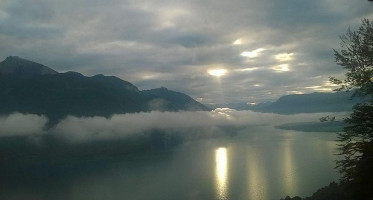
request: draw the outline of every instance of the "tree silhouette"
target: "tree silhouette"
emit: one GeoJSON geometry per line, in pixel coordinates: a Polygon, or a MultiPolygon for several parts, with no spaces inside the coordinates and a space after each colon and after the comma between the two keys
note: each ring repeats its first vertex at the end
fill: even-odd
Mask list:
{"type": "Polygon", "coordinates": [[[334,50],[336,63],[346,69],[345,79],[341,80],[331,77],[330,81],[341,86],[340,90],[348,90],[355,89],[354,95],[367,96],[370,100],[365,103],[355,105],[352,113],[345,121],[346,124],[343,131],[338,133],[339,149],[339,155],[341,155],[341,159],[337,161],[337,167],[342,175],[341,183],[347,185],[355,199],[373,199],[373,103],[372,99],[373,95],[373,23],[368,19],[362,19],[362,25],[355,32],[348,29],[346,34],[341,36],[341,51],[334,50]]]}

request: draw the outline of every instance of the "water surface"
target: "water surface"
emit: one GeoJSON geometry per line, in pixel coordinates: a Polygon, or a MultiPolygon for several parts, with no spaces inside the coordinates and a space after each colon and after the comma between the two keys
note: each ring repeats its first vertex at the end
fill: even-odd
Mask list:
{"type": "Polygon", "coordinates": [[[14,175],[6,175],[2,174],[0,194],[0,199],[18,199],[22,200],[43,199],[79,200],[150,199],[169,200],[180,199],[214,199],[218,200],[231,199],[268,200],[273,199],[279,199],[288,195],[309,196],[319,188],[338,178],[338,175],[334,168],[335,152],[335,133],[325,133],[303,132],[279,130],[269,126],[255,127],[238,129],[234,134],[228,134],[224,137],[212,137],[189,140],[176,147],[167,150],[127,154],[116,158],[98,162],[94,161],[76,164],[47,165],[38,172],[32,171],[27,171],[27,168],[20,170],[14,175]]]}

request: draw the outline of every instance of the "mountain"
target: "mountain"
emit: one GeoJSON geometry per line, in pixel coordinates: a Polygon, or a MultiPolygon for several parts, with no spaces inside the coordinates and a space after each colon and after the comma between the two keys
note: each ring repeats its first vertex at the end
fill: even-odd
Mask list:
{"type": "Polygon", "coordinates": [[[141,112],[145,112],[155,110],[168,111],[193,110],[210,110],[185,94],[169,90],[165,88],[141,91],[134,85],[115,76],[105,76],[100,74],[90,77],[88,77],[76,72],[59,73],[52,69],[43,65],[17,57],[7,57],[0,65],[0,114],[8,114],[14,112],[41,114],[47,115],[54,124],[68,115],[79,116],[103,116],[108,117],[114,114],[141,112]]]}
{"type": "Polygon", "coordinates": [[[215,104],[207,104],[208,107],[213,109],[220,108],[229,108],[240,111],[243,110],[257,110],[260,108],[265,107],[273,103],[274,102],[268,101],[264,102],[262,102],[255,105],[252,105],[246,102],[235,102],[231,103],[215,104]]]}
{"type": "Polygon", "coordinates": [[[15,56],[8,56],[4,61],[0,63],[0,74],[5,75],[26,76],[42,75],[49,74],[56,74],[58,73],[54,70],[41,64],[37,63],[15,56]]]}
{"type": "Polygon", "coordinates": [[[152,100],[149,105],[152,108],[158,110],[180,110],[178,109],[185,110],[195,111],[202,110],[206,110],[207,108],[193,99],[187,95],[182,93],[169,90],[164,87],[159,88],[150,90],[145,90],[140,93],[144,94],[147,98],[153,99],[152,100]]]}
{"type": "Polygon", "coordinates": [[[268,105],[262,106],[252,106],[248,109],[259,112],[266,112],[282,114],[312,113],[321,112],[338,112],[351,111],[353,106],[364,101],[364,98],[358,97],[351,99],[352,92],[345,92],[323,93],[317,93],[303,94],[296,94],[288,95],[281,97],[276,101],[268,105]]]}

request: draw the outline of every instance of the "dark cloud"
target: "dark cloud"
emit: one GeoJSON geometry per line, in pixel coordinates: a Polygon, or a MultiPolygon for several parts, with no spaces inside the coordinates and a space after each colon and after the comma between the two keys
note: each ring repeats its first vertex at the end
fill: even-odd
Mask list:
{"type": "Polygon", "coordinates": [[[277,98],[283,94],[320,91],[320,87],[326,91],[333,88],[325,82],[329,76],[341,76],[344,71],[334,64],[332,48],[338,48],[339,40],[338,35],[343,34],[350,25],[353,29],[359,25],[363,17],[373,17],[373,4],[364,0],[323,0],[307,1],[291,0],[277,1],[273,0],[191,1],[168,0],[164,1],[131,0],[89,1],[84,0],[72,1],[54,1],[40,0],[36,1],[18,0],[10,1],[0,0],[0,60],[9,55],[18,55],[44,64],[61,71],[73,70],[89,75],[100,73],[118,76],[134,83],[142,89],[146,89],[163,86],[189,94],[205,103],[214,103],[245,101],[255,102],[277,98]],[[227,70],[227,75],[220,77],[210,76],[207,71],[216,68],[223,68],[227,70]]]}

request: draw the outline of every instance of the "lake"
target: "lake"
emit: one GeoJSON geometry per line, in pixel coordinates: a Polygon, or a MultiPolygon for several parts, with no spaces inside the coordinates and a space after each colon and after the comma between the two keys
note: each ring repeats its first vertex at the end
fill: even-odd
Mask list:
{"type": "Polygon", "coordinates": [[[92,160],[87,156],[86,162],[53,163],[53,158],[48,158],[46,164],[41,164],[37,169],[25,167],[12,171],[8,169],[0,172],[0,199],[5,200],[52,200],[97,200],[135,199],[140,200],[151,199],[168,200],[183,199],[187,200],[198,199],[222,200],[227,199],[271,200],[287,196],[309,196],[319,188],[327,185],[332,181],[338,180],[339,176],[334,167],[334,163],[336,150],[335,133],[290,131],[276,129],[272,126],[253,126],[235,129],[235,133],[217,137],[212,136],[185,140],[180,144],[174,147],[166,149],[123,154],[110,159],[92,160]]]}

